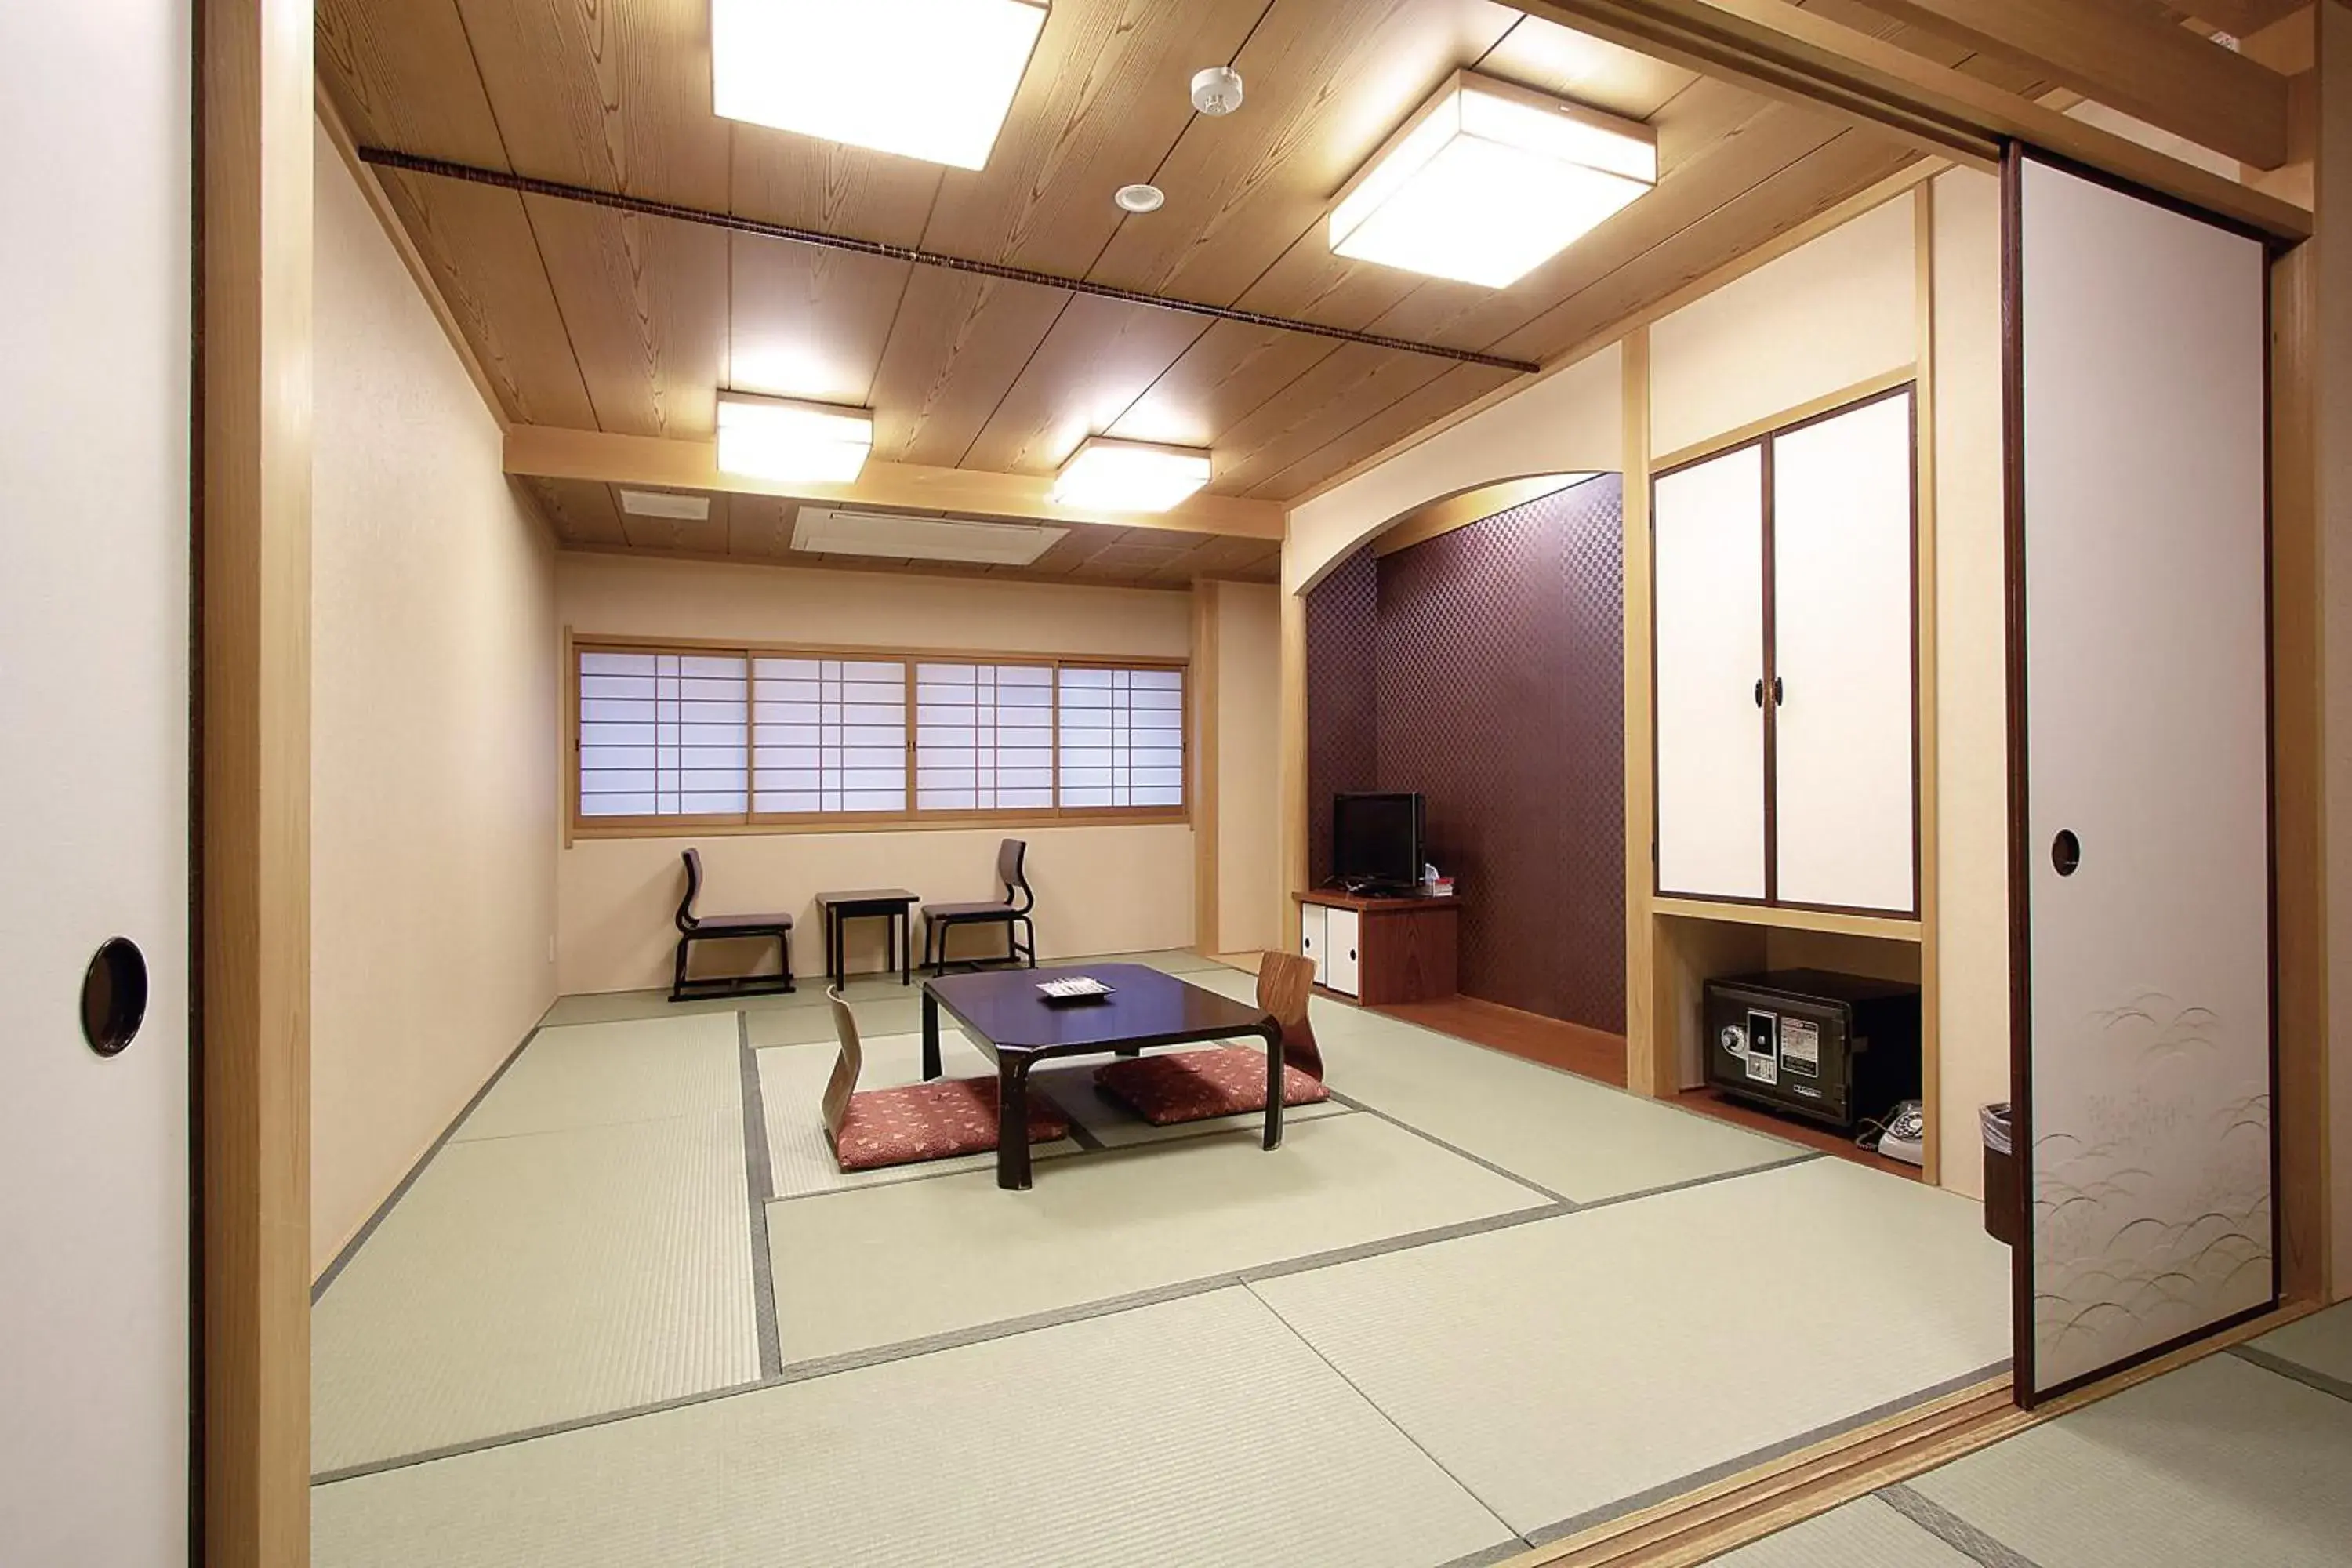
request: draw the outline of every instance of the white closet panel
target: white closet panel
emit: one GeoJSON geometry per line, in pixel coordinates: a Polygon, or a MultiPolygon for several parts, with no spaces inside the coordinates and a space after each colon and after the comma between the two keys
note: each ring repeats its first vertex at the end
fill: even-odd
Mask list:
{"type": "Polygon", "coordinates": [[[1664,893],[1749,899],[1765,897],[1763,711],[1754,693],[1763,672],[1763,493],[1761,448],[1749,445],[1663,476],[1655,479],[1653,502],[1658,889],[1664,893]]]}
{"type": "Polygon", "coordinates": [[[1915,910],[1914,443],[1911,394],[1907,389],[1774,437],[1772,457],[1774,595],[1777,898],[1785,902],[1853,907],[1908,914],[1915,910]]]}
{"type": "Polygon", "coordinates": [[[2013,355],[2021,356],[2022,539],[2029,1065],[2021,1153],[2028,1157],[2029,1244],[2019,1258],[2035,1305],[2020,1346],[2020,1384],[2044,1394],[2273,1299],[2266,683],[2266,258],[2259,242],[2031,160],[2018,169],[2013,355]]]}

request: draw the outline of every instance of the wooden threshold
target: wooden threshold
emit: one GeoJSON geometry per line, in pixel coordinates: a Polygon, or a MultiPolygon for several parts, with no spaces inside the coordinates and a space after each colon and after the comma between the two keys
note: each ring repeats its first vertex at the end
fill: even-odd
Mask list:
{"type": "Polygon", "coordinates": [[[1737,1101],[1706,1086],[1680,1090],[1674,1099],[1683,1109],[1804,1146],[1871,1169],[1915,1182],[1925,1180],[1922,1168],[1863,1149],[1846,1133],[1794,1117],[1784,1117],[1737,1101]]]}
{"type": "Polygon", "coordinates": [[[1625,1037],[1462,994],[1433,1001],[1382,1005],[1366,1009],[1616,1087],[1623,1088],[1627,1079],[1625,1037]]]}
{"type": "Polygon", "coordinates": [[[2315,1303],[2298,1301],[2045,1404],[2031,1413],[2016,1406],[2009,1376],[1993,1378],[1673,1500],[1506,1560],[1503,1568],[1689,1568],[1872,1492],[1941,1467],[2017,1433],[2274,1331],[2319,1309],[2315,1303]]]}
{"type": "Polygon", "coordinates": [[[2005,1374],[1922,1405],[1650,1509],[1643,1510],[1507,1560],[1502,1568],[1589,1568],[1639,1563],[1648,1568],[1677,1568],[1703,1562],[1883,1487],[1933,1468],[2030,1426],[2042,1417],[2017,1409],[2005,1374]]]}

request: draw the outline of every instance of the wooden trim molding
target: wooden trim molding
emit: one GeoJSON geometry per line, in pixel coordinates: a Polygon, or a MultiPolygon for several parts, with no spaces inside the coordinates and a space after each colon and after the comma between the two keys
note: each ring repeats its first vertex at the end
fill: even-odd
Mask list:
{"type": "Polygon", "coordinates": [[[1723,901],[1655,894],[1651,900],[1652,912],[1663,916],[1870,938],[1915,944],[1922,940],[1921,921],[1907,919],[1817,910],[1805,907],[1748,902],[1723,901]]]}
{"type": "Polygon", "coordinates": [[[1915,861],[1915,904],[1919,915],[1922,1101],[1924,1113],[1922,1180],[1929,1185],[1942,1185],[1940,992],[1939,973],[1939,750],[1937,738],[1937,401],[1934,345],[1934,184],[1922,184],[1914,193],[1916,286],[1915,304],[1918,338],[1914,394],[1915,861]]]}
{"type": "MultiPolygon", "coordinates": [[[[1670,452],[1651,458],[1647,472],[1654,477],[1773,435],[1780,434],[1851,405],[1860,404],[1914,382],[1922,374],[1918,363],[1899,366],[1670,452]]],[[[1924,181],[1914,192],[1915,198],[1927,188],[1924,181]]]]}
{"type": "Polygon", "coordinates": [[[717,467],[715,442],[514,424],[506,432],[504,469],[509,475],[729,493],[780,496],[863,508],[1031,521],[1076,522],[1274,540],[1285,537],[1285,504],[1200,491],[1166,512],[1109,513],[1063,506],[1050,500],[1055,477],[871,460],[850,484],[788,484],[723,472],[717,467]]]}
{"type": "Polygon", "coordinates": [[[2291,243],[2310,237],[2314,222],[2310,211],[2146,147],[1783,0],[1527,0],[1527,12],[1706,75],[1723,78],[1780,100],[1836,113],[1853,122],[1892,132],[1927,152],[1990,170],[2009,142],[2026,142],[2291,243]]]}
{"type": "Polygon", "coordinates": [[[313,229],[313,14],[308,0],[206,0],[198,17],[200,316],[197,355],[198,810],[197,1135],[199,1552],[211,1568],[293,1568],[308,1561],[310,1441],[309,1227],[310,384],[313,229]]]}

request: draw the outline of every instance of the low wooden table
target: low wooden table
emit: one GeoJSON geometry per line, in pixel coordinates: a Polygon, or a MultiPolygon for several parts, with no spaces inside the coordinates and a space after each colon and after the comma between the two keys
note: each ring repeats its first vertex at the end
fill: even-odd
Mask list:
{"type": "Polygon", "coordinates": [[[923,1078],[940,1077],[940,1016],[944,1008],[999,1068],[1000,1125],[996,1173],[1000,1188],[1022,1191],[1033,1184],[1028,1136],[1028,1077],[1035,1062],[1051,1058],[1108,1052],[1134,1055],[1150,1047],[1210,1042],[1254,1034],[1266,1043],[1268,1086],[1263,1146],[1271,1152],[1282,1139],[1284,1060],[1279,1025],[1265,1012],[1141,964],[1108,963],[1059,968],[991,971],[928,979],[923,988],[922,1024],[923,1078]],[[1111,996],[1095,1001],[1049,1003],[1036,988],[1041,981],[1088,976],[1114,988],[1111,996]]]}
{"type": "Polygon", "coordinates": [[[887,921],[886,953],[896,952],[903,986],[911,983],[911,910],[920,896],[904,888],[819,892],[815,897],[822,921],[827,979],[836,984],[846,984],[843,929],[847,920],[879,917],[887,921]]]}

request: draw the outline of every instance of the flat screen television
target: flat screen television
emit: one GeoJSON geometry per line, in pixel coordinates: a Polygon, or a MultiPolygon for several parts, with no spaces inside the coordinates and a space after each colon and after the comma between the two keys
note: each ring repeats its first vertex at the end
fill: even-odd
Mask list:
{"type": "Polygon", "coordinates": [[[1409,891],[1419,885],[1423,859],[1423,796],[1413,793],[1349,793],[1334,797],[1333,877],[1341,885],[1354,890],[1381,889],[1409,891]]]}

